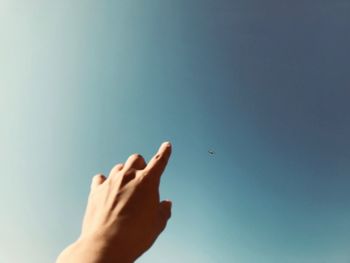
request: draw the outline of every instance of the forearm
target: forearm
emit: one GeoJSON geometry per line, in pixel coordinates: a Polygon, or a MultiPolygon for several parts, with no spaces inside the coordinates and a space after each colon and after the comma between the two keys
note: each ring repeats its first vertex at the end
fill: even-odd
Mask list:
{"type": "Polygon", "coordinates": [[[134,262],[129,255],[123,254],[127,251],[120,251],[119,253],[115,250],[108,249],[105,243],[100,240],[89,238],[86,238],[78,240],[63,250],[57,259],[56,263],[132,263],[134,262]]]}

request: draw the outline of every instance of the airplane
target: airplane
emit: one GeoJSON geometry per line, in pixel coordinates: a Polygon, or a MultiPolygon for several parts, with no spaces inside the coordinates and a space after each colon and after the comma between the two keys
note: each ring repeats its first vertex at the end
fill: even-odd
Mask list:
{"type": "Polygon", "coordinates": [[[213,150],[208,150],[208,153],[212,155],[215,153],[213,150]]]}

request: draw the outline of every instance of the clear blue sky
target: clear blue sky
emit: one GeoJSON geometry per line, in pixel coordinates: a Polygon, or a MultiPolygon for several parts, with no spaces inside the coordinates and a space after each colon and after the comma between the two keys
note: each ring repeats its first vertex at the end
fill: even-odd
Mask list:
{"type": "Polygon", "coordinates": [[[137,151],[148,161],[163,141],[170,140],[173,145],[173,153],[161,184],[161,197],[173,200],[173,215],[168,227],[153,248],[137,262],[144,263],[228,263],[350,263],[350,50],[350,2],[345,0],[322,1],[223,0],[79,1],[1,0],[0,5],[0,141],[1,173],[0,194],[0,263],[52,263],[59,252],[78,237],[91,178],[97,172],[108,174],[112,167],[137,151]],[[214,156],[207,154],[209,149],[216,151],[214,156]]]}

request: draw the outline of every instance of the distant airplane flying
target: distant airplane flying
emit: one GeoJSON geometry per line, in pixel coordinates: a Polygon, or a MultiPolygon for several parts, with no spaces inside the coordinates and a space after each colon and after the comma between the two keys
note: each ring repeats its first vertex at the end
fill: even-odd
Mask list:
{"type": "Polygon", "coordinates": [[[212,155],[215,153],[213,150],[208,150],[208,153],[212,155]]]}

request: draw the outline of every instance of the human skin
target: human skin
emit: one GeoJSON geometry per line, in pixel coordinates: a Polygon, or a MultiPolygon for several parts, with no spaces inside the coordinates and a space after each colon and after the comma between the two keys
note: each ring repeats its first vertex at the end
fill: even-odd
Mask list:
{"type": "Polygon", "coordinates": [[[142,156],[138,154],[131,155],[124,164],[117,164],[111,171],[107,179],[103,174],[94,175],[91,184],[91,188],[83,221],[80,237],[72,244],[62,251],[55,263],[132,263],[141,255],[150,248],[165,227],[171,215],[171,201],[165,200],[160,202],[159,189],[160,179],[167,165],[172,149],[170,142],[165,142],[160,147],[158,151],[147,164],[142,156]]]}

